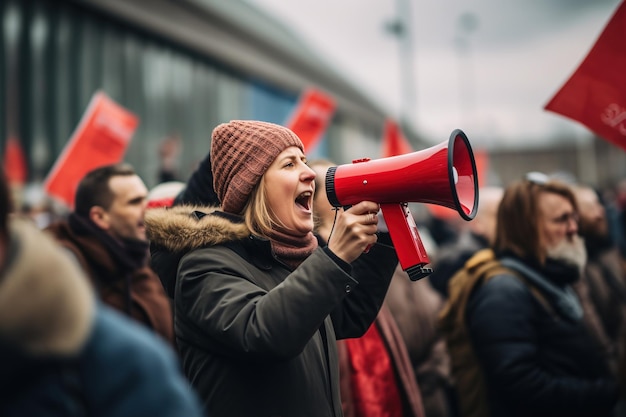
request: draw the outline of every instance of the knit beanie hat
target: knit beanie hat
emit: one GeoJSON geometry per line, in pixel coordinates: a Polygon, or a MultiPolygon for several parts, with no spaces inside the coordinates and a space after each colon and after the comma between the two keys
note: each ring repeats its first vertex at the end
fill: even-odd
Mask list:
{"type": "Polygon", "coordinates": [[[253,189],[278,155],[287,148],[291,146],[296,146],[304,152],[304,146],[296,134],[286,127],[271,123],[259,121],[234,120],[218,125],[212,132],[211,156],[212,160],[213,183],[215,191],[222,204],[222,210],[227,213],[241,214],[253,189]]]}

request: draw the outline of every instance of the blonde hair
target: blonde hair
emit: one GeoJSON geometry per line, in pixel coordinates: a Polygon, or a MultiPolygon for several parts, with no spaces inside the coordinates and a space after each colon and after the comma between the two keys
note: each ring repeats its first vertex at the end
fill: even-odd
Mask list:
{"type": "Polygon", "coordinates": [[[253,189],[244,208],[243,215],[245,224],[251,232],[263,237],[268,237],[271,231],[278,227],[284,227],[271,210],[267,201],[267,187],[265,183],[265,175],[262,178],[253,189]]]}

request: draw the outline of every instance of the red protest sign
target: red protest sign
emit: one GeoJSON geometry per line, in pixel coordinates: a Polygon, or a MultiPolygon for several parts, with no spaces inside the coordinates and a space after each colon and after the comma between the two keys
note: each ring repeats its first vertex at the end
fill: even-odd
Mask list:
{"type": "Polygon", "coordinates": [[[565,116],[583,124],[602,138],[614,144],[626,149],[626,8],[626,2],[622,2],[584,60],[562,87],[548,103],[545,109],[565,116]]]}
{"type": "Polygon", "coordinates": [[[138,119],[135,115],[112,100],[104,92],[97,92],[92,98],[77,128],[73,133],[65,147],[55,163],[44,183],[44,189],[49,195],[58,199],[69,207],[73,208],[75,191],[78,184],[85,174],[98,167],[121,161],[138,124],[138,119]]]}
{"type": "Polygon", "coordinates": [[[314,89],[307,89],[301,96],[297,105],[286,126],[299,136],[305,148],[305,152],[310,152],[317,144],[326,130],[332,118],[335,108],[335,102],[333,98],[318,90],[314,89]]]}
{"type": "Polygon", "coordinates": [[[413,151],[410,144],[403,134],[400,128],[396,122],[388,118],[385,123],[383,138],[382,157],[387,157],[405,154],[413,151]]]}
{"type": "Polygon", "coordinates": [[[5,149],[3,161],[4,171],[7,182],[12,185],[19,186],[23,185],[26,181],[28,176],[28,172],[26,158],[22,147],[19,141],[16,137],[10,136],[5,143],[5,149]]]}

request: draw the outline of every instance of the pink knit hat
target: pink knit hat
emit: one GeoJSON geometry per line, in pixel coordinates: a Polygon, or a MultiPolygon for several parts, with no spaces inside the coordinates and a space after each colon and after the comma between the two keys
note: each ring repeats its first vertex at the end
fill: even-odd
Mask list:
{"type": "Polygon", "coordinates": [[[296,134],[286,127],[271,123],[259,121],[235,120],[218,125],[212,132],[211,157],[212,161],[213,185],[216,193],[222,204],[222,211],[239,215],[243,210],[251,192],[277,156],[288,147],[295,146],[299,148],[304,152],[304,146],[296,134]]]}

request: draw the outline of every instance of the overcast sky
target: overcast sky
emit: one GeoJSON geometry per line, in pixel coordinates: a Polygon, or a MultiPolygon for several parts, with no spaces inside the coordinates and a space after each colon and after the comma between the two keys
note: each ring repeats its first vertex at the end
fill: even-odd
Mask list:
{"type": "Polygon", "coordinates": [[[492,144],[536,144],[548,141],[557,134],[570,135],[574,140],[583,141],[591,134],[578,123],[546,111],[542,108],[569,77],[586,55],[619,4],[621,0],[526,0],[522,1],[476,0],[247,0],[280,19],[341,71],[390,108],[396,116],[407,112],[418,131],[424,133],[435,143],[445,140],[454,128],[463,128],[474,145],[488,147],[492,144]],[[402,16],[409,16],[412,49],[401,56],[402,43],[386,29],[386,25],[396,19],[398,8],[409,6],[409,11],[402,12],[402,16]],[[409,82],[404,81],[402,68],[412,70],[409,82]]]}

